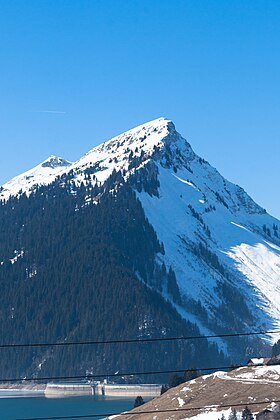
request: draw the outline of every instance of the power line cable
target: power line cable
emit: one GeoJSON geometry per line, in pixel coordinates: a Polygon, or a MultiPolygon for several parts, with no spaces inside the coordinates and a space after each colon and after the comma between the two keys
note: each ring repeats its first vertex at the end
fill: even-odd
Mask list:
{"type": "Polygon", "coordinates": [[[67,346],[90,345],[108,344],[139,343],[161,342],[168,341],[191,340],[203,339],[218,338],[240,337],[245,336],[252,336],[272,334],[280,334],[280,330],[273,331],[264,331],[236,333],[230,333],[207,335],[186,336],[176,337],[161,337],[155,338],[133,339],[113,340],[87,341],[65,342],[41,343],[24,343],[0,344],[0,349],[7,348],[37,347],[58,347],[67,346]]]}
{"type": "Polygon", "coordinates": [[[239,407],[247,406],[260,405],[272,403],[280,403],[280,400],[264,400],[260,401],[248,402],[243,402],[236,404],[226,404],[206,406],[199,406],[193,407],[179,408],[160,410],[145,410],[137,412],[110,413],[105,413],[82,415],[65,416],[47,417],[18,418],[14,420],[49,420],[72,419],[86,418],[99,417],[104,417],[102,418],[113,416],[126,416],[150,414],[170,413],[179,412],[198,411],[204,409],[211,409],[239,407]]]}
{"type": "Polygon", "coordinates": [[[186,368],[170,370],[154,371],[127,372],[123,372],[96,374],[83,375],[63,376],[57,376],[39,377],[35,378],[31,377],[27,378],[28,377],[20,378],[10,378],[0,379],[0,382],[12,382],[27,381],[25,382],[32,381],[40,381],[63,380],[70,380],[93,379],[111,377],[133,376],[148,375],[166,374],[188,372],[199,371],[203,372],[204,371],[213,371],[242,368],[240,367],[247,367],[243,365],[237,365],[231,364],[233,365],[227,366],[196,368],[190,368],[186,369],[186,368]]]}

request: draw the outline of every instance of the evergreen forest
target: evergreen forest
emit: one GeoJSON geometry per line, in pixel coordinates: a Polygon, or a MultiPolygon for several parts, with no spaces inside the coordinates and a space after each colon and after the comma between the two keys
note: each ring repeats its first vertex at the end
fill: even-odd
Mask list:
{"type": "MultiPolygon", "coordinates": [[[[29,197],[23,194],[19,198],[13,197],[0,205],[0,344],[61,343],[116,340],[199,335],[199,329],[195,325],[182,319],[170,302],[164,299],[158,291],[163,283],[174,302],[181,302],[174,272],[159,264],[157,256],[164,255],[164,247],[158,240],[155,232],[145,216],[143,209],[130,184],[124,181],[119,173],[114,172],[102,186],[85,181],[78,187],[71,179],[71,174],[57,179],[53,184],[37,188],[29,197]]],[[[228,363],[223,353],[205,339],[142,343],[102,344],[89,345],[10,347],[0,349],[0,378],[5,381],[10,378],[67,376],[108,375],[118,372],[123,373],[185,369],[192,367],[222,366],[228,363]]],[[[166,375],[148,375],[124,376],[112,378],[116,381],[136,382],[141,381],[167,382],[166,375]]]]}

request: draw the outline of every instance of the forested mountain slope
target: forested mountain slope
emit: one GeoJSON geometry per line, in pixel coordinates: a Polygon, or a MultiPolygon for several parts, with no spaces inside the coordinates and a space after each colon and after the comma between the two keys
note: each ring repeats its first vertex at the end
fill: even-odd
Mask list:
{"type": "MultiPolygon", "coordinates": [[[[155,290],[147,286],[148,279],[152,277],[160,283],[168,280],[170,273],[155,263],[155,254],[164,252],[163,247],[159,242],[152,227],[146,219],[141,205],[132,189],[119,178],[114,180],[114,173],[104,185],[94,191],[90,188],[80,188],[70,194],[71,181],[63,180],[64,186],[54,185],[40,188],[28,198],[10,199],[7,204],[0,207],[0,232],[1,238],[0,251],[2,259],[0,270],[1,287],[0,304],[1,343],[38,343],[121,339],[197,335],[199,331],[195,325],[183,320],[172,306],[155,290]],[[100,197],[98,205],[85,200],[97,193],[100,197]],[[116,189],[114,193],[105,192],[116,189]]],[[[225,363],[223,356],[215,347],[202,340],[199,344],[188,342],[141,344],[124,344],[89,346],[73,346],[65,348],[5,349],[1,352],[0,368],[1,378],[36,375],[44,376],[57,375],[85,375],[86,371],[98,374],[120,371],[131,372],[180,368],[195,365],[198,356],[202,363],[225,363]]]]}
{"type": "MultiPolygon", "coordinates": [[[[242,188],[227,181],[207,162],[195,154],[190,145],[177,131],[171,121],[161,118],[129,131],[95,148],[73,164],[59,158],[52,157],[37,167],[3,185],[0,192],[0,266],[1,296],[0,327],[3,342],[101,340],[119,337],[146,337],[257,331],[278,328],[280,321],[280,222],[255,203],[242,188]]],[[[30,350],[25,353],[6,354],[1,362],[3,373],[9,357],[9,373],[15,375],[20,367],[22,374],[40,371],[42,375],[72,371],[79,372],[104,370],[177,368],[225,363],[224,356],[214,347],[203,340],[191,343],[187,341],[170,344],[141,344],[115,347],[109,346],[30,350]]],[[[215,341],[219,348],[234,362],[238,363],[251,355],[264,354],[267,341],[249,337],[215,341]]]]}

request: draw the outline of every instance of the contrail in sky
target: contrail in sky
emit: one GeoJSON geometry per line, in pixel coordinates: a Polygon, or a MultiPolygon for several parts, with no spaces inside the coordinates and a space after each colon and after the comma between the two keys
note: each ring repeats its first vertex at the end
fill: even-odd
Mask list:
{"type": "Polygon", "coordinates": [[[58,114],[66,114],[66,112],[64,111],[47,110],[46,110],[35,110],[37,111],[33,111],[31,112],[38,113],[43,113],[58,114]]]}

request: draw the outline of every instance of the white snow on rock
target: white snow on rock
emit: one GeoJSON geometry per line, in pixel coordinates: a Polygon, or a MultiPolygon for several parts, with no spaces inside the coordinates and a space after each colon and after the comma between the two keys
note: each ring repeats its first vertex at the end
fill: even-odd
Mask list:
{"type": "MultiPolygon", "coordinates": [[[[217,420],[221,418],[222,416],[223,413],[226,419],[227,419],[232,410],[230,409],[223,410],[219,411],[216,411],[215,408],[212,408],[212,410],[209,406],[209,408],[205,413],[201,413],[195,416],[189,417],[184,420],[217,420]]],[[[237,418],[240,419],[241,419],[241,414],[239,415],[238,413],[237,418]]]]}
{"type": "Polygon", "coordinates": [[[47,185],[54,181],[57,176],[65,172],[65,168],[69,167],[72,163],[61,158],[52,155],[47,159],[43,162],[32,169],[22,174],[15,177],[3,185],[0,190],[0,200],[7,200],[11,196],[16,196],[25,193],[28,195],[35,189],[39,186],[43,185],[47,185]]]}
{"type": "MultiPolygon", "coordinates": [[[[266,311],[275,319],[280,320],[280,302],[279,298],[280,294],[280,250],[273,248],[267,243],[261,240],[253,244],[243,243],[231,247],[226,253],[235,261],[235,266],[263,296],[263,304],[266,311]]],[[[280,323],[277,321],[277,328],[280,328],[280,323]]]]}
{"type": "Polygon", "coordinates": [[[117,171],[122,170],[127,170],[132,157],[140,157],[141,154],[149,158],[155,147],[163,148],[164,146],[162,141],[168,134],[168,128],[171,122],[163,118],[159,118],[128,131],[92,149],[80,159],[74,163],[70,169],[74,169],[77,174],[82,173],[85,169],[94,165],[98,164],[98,169],[95,174],[99,182],[103,182],[110,176],[114,169],[117,171]]]}

